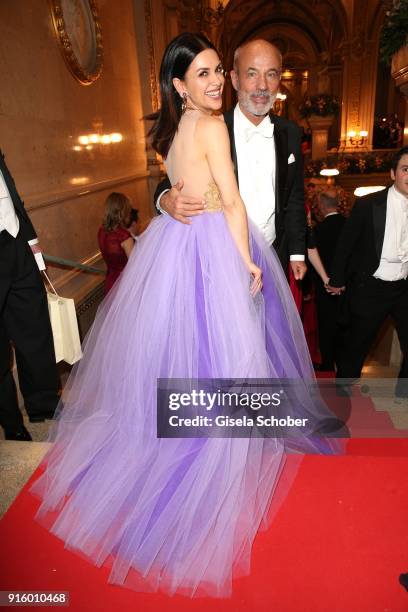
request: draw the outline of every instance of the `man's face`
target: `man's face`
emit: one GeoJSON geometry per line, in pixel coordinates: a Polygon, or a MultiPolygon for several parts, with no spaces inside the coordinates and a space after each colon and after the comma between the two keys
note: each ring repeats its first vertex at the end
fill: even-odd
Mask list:
{"type": "Polygon", "coordinates": [[[236,67],[231,72],[232,83],[237,92],[239,105],[242,111],[248,119],[257,125],[270,110],[276,98],[279,86],[281,73],[281,56],[275,47],[265,41],[260,40],[248,43],[239,52],[236,67]]]}
{"type": "Polygon", "coordinates": [[[394,185],[397,190],[406,197],[408,197],[408,154],[404,154],[399,161],[396,171],[391,170],[391,178],[395,181],[394,185]]]}

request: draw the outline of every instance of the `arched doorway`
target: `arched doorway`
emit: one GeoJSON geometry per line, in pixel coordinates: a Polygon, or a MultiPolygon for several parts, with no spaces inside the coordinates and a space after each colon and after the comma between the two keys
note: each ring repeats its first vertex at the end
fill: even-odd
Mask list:
{"type": "MultiPolygon", "coordinates": [[[[230,0],[224,11],[218,27],[217,43],[223,55],[225,65],[228,70],[232,67],[234,50],[242,43],[255,38],[263,38],[275,44],[282,51],[285,71],[282,76],[282,88],[287,95],[284,111],[285,115],[301,124],[306,123],[301,119],[298,108],[304,94],[329,93],[340,97],[342,90],[342,64],[341,49],[342,43],[347,36],[347,20],[344,8],[340,0],[288,0],[284,2],[267,0],[230,0]]],[[[340,117],[339,122],[334,125],[329,136],[329,146],[337,146],[339,138],[340,117]]],[[[227,85],[226,90],[226,106],[231,106],[235,99],[232,87],[227,85]]]]}

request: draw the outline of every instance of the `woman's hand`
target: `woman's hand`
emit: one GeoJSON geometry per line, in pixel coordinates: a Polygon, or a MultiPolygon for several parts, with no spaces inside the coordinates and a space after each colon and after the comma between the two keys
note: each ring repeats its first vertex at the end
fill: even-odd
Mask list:
{"type": "Polygon", "coordinates": [[[248,265],[250,273],[253,278],[252,284],[251,282],[250,292],[253,298],[262,288],[262,270],[252,262],[248,265]]]}

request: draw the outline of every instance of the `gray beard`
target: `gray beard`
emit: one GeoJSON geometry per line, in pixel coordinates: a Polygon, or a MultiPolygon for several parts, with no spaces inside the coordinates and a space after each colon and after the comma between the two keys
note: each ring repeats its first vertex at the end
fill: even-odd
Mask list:
{"type": "MultiPolygon", "coordinates": [[[[276,96],[270,95],[268,101],[270,106],[265,109],[267,110],[261,110],[254,108],[250,98],[247,102],[243,102],[241,99],[240,101],[242,106],[249,112],[255,116],[266,116],[270,111],[276,99],[276,96]]],[[[266,103],[265,104],[267,107],[266,103]]]]}

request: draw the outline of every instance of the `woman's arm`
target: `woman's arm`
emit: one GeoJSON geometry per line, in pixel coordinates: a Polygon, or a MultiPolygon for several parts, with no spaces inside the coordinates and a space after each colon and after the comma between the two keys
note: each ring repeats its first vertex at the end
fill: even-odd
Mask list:
{"type": "Polygon", "coordinates": [[[254,277],[254,282],[250,291],[254,294],[261,288],[261,271],[252,261],[250,253],[247,215],[245,206],[240,196],[231,158],[229,137],[227,127],[221,118],[209,116],[201,119],[197,122],[196,134],[197,140],[208,162],[211,174],[219,190],[223,205],[223,211],[233,238],[241,255],[250,272],[254,277]]]}
{"type": "Polygon", "coordinates": [[[247,217],[245,206],[240,196],[232,165],[228,132],[224,123],[219,117],[204,117],[198,121],[196,132],[197,139],[208,162],[211,173],[220,192],[223,205],[223,210],[230,230],[241,254],[246,264],[249,265],[252,261],[250,256],[247,217]]]}
{"type": "Polygon", "coordinates": [[[121,246],[122,248],[125,252],[127,257],[129,258],[130,255],[134,246],[134,239],[131,237],[128,238],[122,242],[121,241],[121,246]]]}
{"type": "Polygon", "coordinates": [[[319,254],[318,250],[316,247],[307,249],[308,257],[309,261],[313,266],[315,270],[320,277],[324,285],[328,284],[329,279],[319,254]]]}

